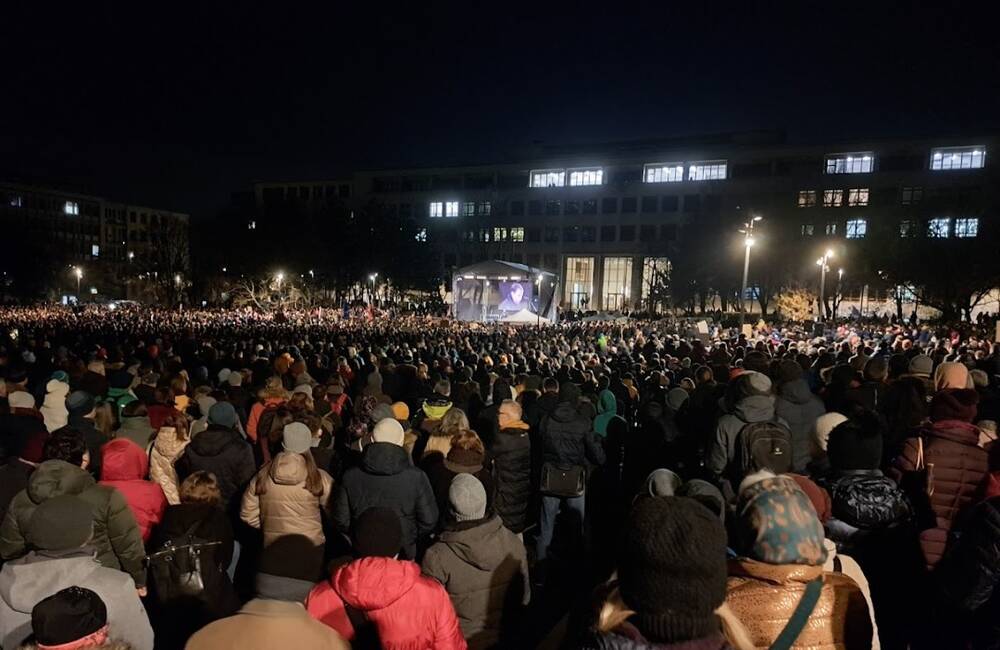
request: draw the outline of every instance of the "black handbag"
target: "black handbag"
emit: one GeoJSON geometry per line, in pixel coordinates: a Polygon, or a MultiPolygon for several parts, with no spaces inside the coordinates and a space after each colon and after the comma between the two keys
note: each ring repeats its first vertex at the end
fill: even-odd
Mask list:
{"type": "Polygon", "coordinates": [[[586,469],[582,466],[561,467],[549,462],[544,462],[542,467],[540,489],[543,495],[565,498],[579,497],[584,495],[586,486],[586,469]]]}

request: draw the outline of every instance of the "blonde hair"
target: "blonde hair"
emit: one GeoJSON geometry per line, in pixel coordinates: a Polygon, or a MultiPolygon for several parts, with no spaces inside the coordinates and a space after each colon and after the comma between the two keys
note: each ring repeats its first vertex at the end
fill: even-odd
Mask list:
{"type": "Polygon", "coordinates": [[[221,493],[216,477],[213,473],[205,471],[196,471],[186,478],[179,487],[179,494],[181,503],[198,503],[214,505],[220,505],[222,500],[221,493]]]}
{"type": "Polygon", "coordinates": [[[442,418],[438,429],[435,435],[446,436],[450,438],[459,433],[470,428],[470,424],[466,415],[460,408],[452,407],[446,412],[442,418]]]}
{"type": "Polygon", "coordinates": [[[115,416],[111,404],[107,402],[102,402],[95,407],[95,415],[94,419],[95,427],[106,436],[110,436],[114,428],[115,420],[115,416]]]}
{"type": "MultiPolygon", "coordinates": [[[[605,634],[613,632],[636,613],[625,605],[617,586],[608,595],[602,603],[595,628],[598,633],[605,634]]],[[[734,650],[755,650],[756,647],[745,627],[736,615],[732,611],[724,601],[715,611],[715,615],[719,618],[723,634],[734,650]]]]}

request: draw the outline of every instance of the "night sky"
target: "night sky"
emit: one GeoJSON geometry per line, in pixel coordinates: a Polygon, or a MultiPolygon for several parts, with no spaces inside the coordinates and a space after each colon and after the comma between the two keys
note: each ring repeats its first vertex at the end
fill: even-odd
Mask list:
{"type": "Polygon", "coordinates": [[[78,3],[71,9],[35,2],[6,3],[0,45],[0,178],[55,185],[207,217],[255,179],[323,178],[354,168],[487,162],[516,156],[534,141],[561,144],[766,128],[786,129],[792,139],[811,140],[876,135],[983,132],[1000,128],[1000,67],[994,18],[967,3],[934,3],[935,9],[912,9],[905,3],[759,3],[760,8],[726,9],[726,3],[660,2],[654,11],[622,3],[588,10],[583,3],[463,3],[459,7],[393,9],[386,3],[243,3],[215,9],[184,3],[126,4],[78,3]]]}

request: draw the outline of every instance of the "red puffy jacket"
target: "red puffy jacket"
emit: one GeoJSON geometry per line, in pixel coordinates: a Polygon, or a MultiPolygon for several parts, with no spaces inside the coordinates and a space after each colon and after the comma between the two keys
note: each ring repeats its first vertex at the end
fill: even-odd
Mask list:
{"type": "Polygon", "coordinates": [[[122,493],[137,523],[144,543],[149,540],[153,527],[161,521],[168,503],[162,489],[158,484],[144,479],[148,471],[148,457],[143,449],[130,440],[122,438],[113,440],[103,446],[100,484],[115,488],[122,493]]]}
{"type": "Polygon", "coordinates": [[[420,567],[412,562],[382,557],[365,557],[337,569],[329,580],[320,583],[311,591],[306,601],[307,610],[311,616],[334,629],[347,641],[353,641],[355,633],[344,607],[345,600],[353,607],[363,612],[376,628],[381,646],[386,650],[463,650],[468,647],[461,633],[453,606],[443,586],[435,580],[421,575],[420,567]]]}

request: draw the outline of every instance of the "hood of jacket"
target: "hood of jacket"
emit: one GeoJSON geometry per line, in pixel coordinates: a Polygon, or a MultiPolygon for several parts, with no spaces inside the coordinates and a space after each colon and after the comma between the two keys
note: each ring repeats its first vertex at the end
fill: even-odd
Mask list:
{"type": "Polygon", "coordinates": [[[775,398],[770,395],[752,395],[743,398],[735,405],[734,414],[741,420],[748,423],[763,422],[767,422],[774,419],[775,411],[775,398]]]}
{"type": "Polygon", "coordinates": [[[154,443],[154,449],[162,456],[168,459],[173,460],[180,456],[185,447],[191,442],[190,438],[186,440],[182,441],[178,439],[176,431],[168,427],[163,427],[157,434],[154,443]]]}
{"type": "Polygon", "coordinates": [[[234,430],[214,425],[210,425],[206,430],[200,433],[193,438],[189,446],[194,452],[200,456],[205,457],[217,456],[221,454],[225,448],[234,443],[241,440],[241,436],[234,430]]]}
{"type": "Polygon", "coordinates": [[[15,611],[30,615],[34,606],[43,599],[57,592],[67,584],[85,584],[92,583],[91,575],[101,566],[96,560],[92,551],[82,550],[60,556],[47,557],[33,552],[20,560],[7,563],[0,575],[0,598],[15,611]]]}
{"type": "Polygon", "coordinates": [[[796,564],[775,565],[747,558],[736,558],[728,561],[728,575],[746,577],[776,585],[800,584],[807,583],[823,575],[823,565],[816,566],[796,564]]]}
{"type": "Polygon", "coordinates": [[[579,412],[575,405],[568,402],[559,402],[550,415],[551,419],[563,423],[569,423],[580,417],[579,412]]]}
{"type": "Polygon", "coordinates": [[[452,406],[452,402],[442,398],[429,399],[423,403],[422,408],[427,420],[440,420],[444,415],[452,406]]]}
{"type": "Polygon", "coordinates": [[[332,589],[345,601],[352,606],[363,611],[382,609],[393,604],[411,590],[420,576],[420,567],[412,562],[382,557],[366,557],[354,561],[338,569],[331,578],[332,589]]]}
{"type": "Polygon", "coordinates": [[[377,475],[395,475],[410,467],[409,458],[405,449],[392,443],[384,442],[374,442],[364,447],[361,460],[361,467],[367,473],[377,475]]]}
{"type": "Polygon", "coordinates": [[[69,385],[61,381],[55,380],[50,380],[45,387],[47,391],[43,400],[43,408],[52,409],[66,413],[65,400],[69,392],[69,385]]]}
{"type": "Polygon", "coordinates": [[[804,378],[799,378],[787,382],[781,385],[778,390],[780,397],[794,404],[801,405],[809,402],[813,394],[809,388],[808,384],[804,378]]]}
{"type": "Polygon", "coordinates": [[[275,484],[280,485],[295,485],[305,482],[307,475],[306,461],[301,454],[288,452],[280,452],[272,461],[268,471],[270,477],[275,484]]]}
{"type": "Polygon", "coordinates": [[[498,567],[509,555],[509,550],[501,537],[502,521],[497,515],[470,527],[462,526],[442,532],[439,538],[440,542],[444,544],[461,559],[465,562],[485,571],[491,571],[498,567]]]}
{"type": "Polygon", "coordinates": [[[148,457],[144,450],[130,440],[122,438],[113,440],[104,445],[102,449],[101,481],[118,481],[141,480],[145,477],[148,471],[148,457]]]}
{"type": "Polygon", "coordinates": [[[936,437],[972,446],[978,446],[979,436],[979,429],[973,424],[960,420],[942,420],[932,423],[928,432],[930,437],[936,437]]]}
{"type": "Polygon", "coordinates": [[[49,460],[40,464],[31,475],[26,490],[27,494],[33,503],[38,504],[52,497],[63,495],[77,495],[96,484],[94,478],[86,471],[79,467],[60,460],[49,460]]]}
{"type": "Polygon", "coordinates": [[[600,392],[597,408],[598,413],[601,414],[609,413],[613,415],[617,413],[617,400],[614,394],[609,390],[605,390],[600,392]]]}

